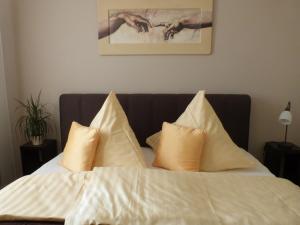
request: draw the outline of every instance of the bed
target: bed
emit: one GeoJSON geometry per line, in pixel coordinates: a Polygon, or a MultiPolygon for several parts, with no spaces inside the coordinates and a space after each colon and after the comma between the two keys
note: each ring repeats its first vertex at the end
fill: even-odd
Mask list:
{"type": "MultiPolygon", "coordinates": [[[[173,122],[181,114],[192,99],[194,94],[119,94],[118,98],[128,118],[130,124],[141,146],[148,166],[150,167],[154,157],[154,152],[145,144],[146,137],[161,129],[161,125],[163,121],[173,122]]],[[[248,149],[249,127],[251,100],[248,95],[211,94],[205,95],[222,122],[224,127],[232,139],[237,145],[246,150],[248,149]]],[[[60,106],[60,120],[61,142],[63,147],[66,143],[68,134],[72,121],[76,121],[87,126],[96,114],[106,98],[107,94],[64,94],[60,96],[59,104],[60,106]]],[[[248,157],[257,161],[257,167],[250,169],[241,169],[219,172],[220,173],[230,173],[241,174],[247,176],[257,175],[264,176],[274,176],[269,170],[260,163],[248,152],[248,157]]],[[[59,165],[62,153],[53,159],[34,172],[34,174],[71,173],[59,165]]],[[[24,221],[15,221],[13,222],[0,222],[1,225],[6,224],[21,225],[42,224],[63,224],[63,222],[24,221]]]]}
{"type": "MultiPolygon", "coordinates": [[[[147,165],[151,167],[154,157],[154,153],[145,142],[146,138],[155,132],[161,129],[161,125],[163,121],[173,122],[184,110],[194,96],[193,94],[119,94],[118,98],[124,109],[131,125],[138,139],[143,151],[147,165]],[[147,117],[149,120],[142,119],[147,117]]],[[[235,142],[246,151],[248,148],[249,125],[251,102],[250,96],[246,95],[214,94],[208,94],[207,98],[211,103],[222,122],[225,128],[235,142]]],[[[61,142],[64,147],[67,137],[72,121],[77,121],[84,125],[89,125],[92,120],[105,100],[107,94],[63,94],[60,98],[60,116],[61,142]]],[[[34,174],[45,174],[53,172],[69,172],[58,163],[62,156],[62,152],[35,172],[34,174]]],[[[249,153],[249,157],[252,158],[258,162],[258,167],[250,169],[242,169],[225,172],[242,173],[252,175],[265,175],[272,176],[268,169],[260,163],[249,153]]]]}

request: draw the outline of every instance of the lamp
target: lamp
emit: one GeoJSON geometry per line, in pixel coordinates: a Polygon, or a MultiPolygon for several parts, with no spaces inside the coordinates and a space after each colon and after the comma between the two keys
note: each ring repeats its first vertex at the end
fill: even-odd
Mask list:
{"type": "Polygon", "coordinates": [[[284,144],[287,145],[287,140],[288,124],[289,126],[292,122],[291,106],[291,102],[289,101],[287,106],[284,111],[282,111],[279,117],[279,122],[284,125],[285,125],[285,135],[284,144]]]}

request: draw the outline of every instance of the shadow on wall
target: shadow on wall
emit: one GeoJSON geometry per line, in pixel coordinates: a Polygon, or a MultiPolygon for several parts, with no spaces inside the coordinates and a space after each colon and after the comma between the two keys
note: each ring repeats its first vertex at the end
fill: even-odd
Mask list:
{"type": "MultiPolygon", "coordinates": [[[[263,149],[266,142],[271,141],[284,141],[284,136],[285,128],[279,123],[278,119],[279,115],[284,108],[288,100],[283,97],[277,99],[273,99],[261,97],[252,96],[251,114],[250,128],[249,147],[249,151],[255,156],[262,162],[264,158],[264,153],[263,149]],[[256,140],[255,144],[250,140],[256,140]],[[277,132],[269,132],[271,131],[279,131],[277,132]],[[255,120],[255,123],[251,122],[255,120]]],[[[288,137],[288,141],[293,142],[295,138],[296,130],[297,125],[292,124],[290,128],[290,136],[288,137]]]]}

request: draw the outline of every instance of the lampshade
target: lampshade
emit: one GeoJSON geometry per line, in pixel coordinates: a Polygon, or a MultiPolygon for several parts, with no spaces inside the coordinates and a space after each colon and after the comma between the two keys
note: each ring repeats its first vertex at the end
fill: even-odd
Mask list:
{"type": "Polygon", "coordinates": [[[290,111],[285,111],[281,112],[281,113],[279,117],[279,122],[284,125],[290,125],[292,122],[292,115],[290,111]]]}

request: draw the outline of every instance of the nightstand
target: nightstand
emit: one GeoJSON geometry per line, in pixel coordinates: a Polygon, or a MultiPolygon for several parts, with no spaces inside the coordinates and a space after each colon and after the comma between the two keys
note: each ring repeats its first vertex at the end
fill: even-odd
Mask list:
{"type": "Polygon", "coordinates": [[[264,149],[265,158],[264,156],[264,164],[274,175],[288,179],[298,185],[300,185],[300,148],[293,144],[288,145],[284,145],[284,143],[280,142],[266,142],[264,149]]]}
{"type": "Polygon", "coordinates": [[[56,140],[50,139],[46,139],[42,145],[36,146],[33,145],[29,143],[23,144],[25,145],[20,146],[21,156],[22,161],[23,175],[27,175],[30,174],[57,155],[57,145],[56,140]]]}

